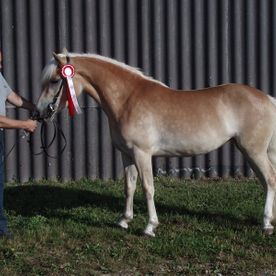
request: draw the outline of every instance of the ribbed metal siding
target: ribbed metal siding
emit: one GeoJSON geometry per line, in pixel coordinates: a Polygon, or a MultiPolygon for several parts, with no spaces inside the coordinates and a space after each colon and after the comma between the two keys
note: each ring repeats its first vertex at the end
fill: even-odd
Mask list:
{"type": "MultiPolygon", "coordinates": [[[[146,74],[150,75],[172,87],[182,89],[195,89],[230,82],[245,83],[260,88],[265,92],[273,95],[276,88],[275,74],[276,58],[276,1],[270,0],[70,0],[0,0],[1,26],[1,37],[4,60],[4,75],[12,87],[25,97],[36,101],[40,93],[40,72],[51,56],[52,51],[60,51],[64,47],[73,52],[92,52],[115,58],[128,64],[142,69],[146,74]]],[[[122,167],[120,155],[111,145],[107,117],[90,97],[82,97],[80,101],[85,113],[71,120],[65,111],[59,115],[58,121],[65,133],[68,144],[65,152],[56,160],[43,155],[37,156],[32,155],[29,145],[20,137],[21,133],[13,130],[6,131],[6,151],[17,141],[17,146],[6,161],[6,180],[16,179],[24,182],[31,178],[37,179],[44,178],[78,179],[82,177],[101,178],[117,178],[122,176],[122,167]]],[[[186,178],[204,176],[250,176],[252,172],[239,152],[232,145],[228,144],[220,149],[207,155],[189,158],[154,158],[154,174],[167,174],[186,178]]],[[[7,115],[11,117],[27,118],[27,112],[8,107],[7,115]]],[[[56,155],[63,142],[60,137],[50,150],[50,154],[56,155]]],[[[39,152],[39,129],[34,138],[33,152],[39,152]]],[[[54,132],[50,126],[47,132],[49,142],[54,132]]]]}

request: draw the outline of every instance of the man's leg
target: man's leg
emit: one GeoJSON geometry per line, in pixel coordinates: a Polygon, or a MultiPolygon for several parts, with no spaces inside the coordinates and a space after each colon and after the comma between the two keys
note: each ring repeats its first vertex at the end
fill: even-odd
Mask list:
{"type": "Polygon", "coordinates": [[[0,236],[6,234],[8,230],[7,227],[7,221],[4,215],[4,132],[1,128],[0,131],[0,236]]]}

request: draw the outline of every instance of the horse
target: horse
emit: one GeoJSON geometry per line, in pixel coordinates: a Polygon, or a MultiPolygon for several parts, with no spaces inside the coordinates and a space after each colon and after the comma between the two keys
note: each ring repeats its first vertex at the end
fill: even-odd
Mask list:
{"type": "Polygon", "coordinates": [[[68,105],[68,98],[65,91],[65,80],[61,73],[61,68],[70,63],[75,69],[75,74],[72,78],[75,89],[76,96],[84,92],[95,99],[107,115],[113,144],[121,152],[125,178],[125,206],[124,211],[117,223],[120,227],[127,229],[133,217],[133,200],[138,176],[140,177],[147,205],[148,215],[148,221],[143,234],[154,237],[159,222],[154,201],[154,186],[152,166],[152,156],[190,156],[207,153],[218,148],[231,139],[246,157],[255,173],[265,188],[266,197],[263,220],[263,230],[265,234],[272,234],[274,228],[272,224],[276,216],[275,192],[276,188],[276,99],[255,88],[240,84],[231,83],[197,90],[183,91],[172,89],[160,82],[144,74],[139,70],[113,59],[94,54],[63,53],[57,54],[53,52],[53,57],[45,67],[42,73],[42,92],[36,105],[39,118],[46,121],[68,105]]]}

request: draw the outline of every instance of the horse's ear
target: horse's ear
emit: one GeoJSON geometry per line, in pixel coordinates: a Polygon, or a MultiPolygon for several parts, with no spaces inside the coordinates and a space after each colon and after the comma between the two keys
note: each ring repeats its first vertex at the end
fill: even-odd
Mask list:
{"type": "Polygon", "coordinates": [[[54,52],[53,51],[53,56],[56,61],[58,64],[62,64],[62,60],[60,56],[54,52]]]}
{"type": "Polygon", "coordinates": [[[66,56],[66,60],[67,64],[70,64],[70,60],[69,53],[67,49],[67,47],[66,49],[64,46],[63,51],[62,53],[66,56]]]}
{"type": "Polygon", "coordinates": [[[68,51],[66,47],[64,47],[62,51],[63,54],[67,56],[68,55],[68,51]]]}

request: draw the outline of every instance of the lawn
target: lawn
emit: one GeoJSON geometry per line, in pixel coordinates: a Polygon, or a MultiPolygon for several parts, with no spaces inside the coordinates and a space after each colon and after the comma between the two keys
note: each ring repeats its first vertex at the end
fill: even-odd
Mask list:
{"type": "Polygon", "coordinates": [[[200,275],[227,275],[231,274],[242,275],[276,275],[276,234],[268,237],[262,234],[261,228],[264,199],[263,188],[255,181],[189,181],[162,178],[155,179],[156,193],[156,206],[160,222],[155,238],[144,237],[141,233],[147,222],[146,206],[140,186],[136,192],[134,205],[135,217],[128,231],[116,228],[115,223],[124,207],[123,181],[99,181],[85,180],[64,183],[47,181],[31,182],[23,185],[14,183],[8,184],[5,193],[7,215],[13,235],[13,240],[0,240],[0,275],[96,275],[107,274],[136,275],[171,274],[200,275]]]}

